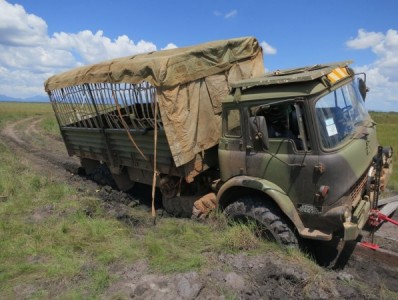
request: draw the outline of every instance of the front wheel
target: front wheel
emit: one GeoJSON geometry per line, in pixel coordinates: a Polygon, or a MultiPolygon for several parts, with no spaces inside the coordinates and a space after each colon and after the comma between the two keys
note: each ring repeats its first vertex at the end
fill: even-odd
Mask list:
{"type": "Polygon", "coordinates": [[[261,236],[271,241],[275,241],[282,246],[291,247],[298,247],[299,243],[298,238],[291,227],[290,223],[286,219],[286,218],[278,207],[274,203],[262,201],[259,197],[252,197],[246,196],[230,204],[225,208],[224,212],[227,218],[240,222],[255,221],[259,227],[260,231],[259,232],[261,236]]]}

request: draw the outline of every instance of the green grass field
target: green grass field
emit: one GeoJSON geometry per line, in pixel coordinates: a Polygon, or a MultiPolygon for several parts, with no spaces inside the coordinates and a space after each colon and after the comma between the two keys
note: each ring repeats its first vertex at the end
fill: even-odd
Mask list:
{"type": "MultiPolygon", "coordinates": [[[[205,224],[179,219],[160,219],[155,227],[152,224],[151,216],[145,211],[133,209],[128,214],[139,224],[133,227],[118,221],[107,213],[101,200],[93,197],[81,196],[75,188],[46,176],[38,175],[28,161],[12,152],[4,144],[0,143],[0,242],[0,298],[7,299],[24,298],[24,290],[33,299],[53,298],[70,299],[80,299],[97,298],[116,278],[113,270],[115,266],[129,265],[141,259],[148,261],[151,270],[158,272],[181,272],[211,267],[212,262],[207,253],[213,253],[247,251],[251,253],[262,253],[269,251],[285,255],[287,260],[301,260],[311,265],[315,277],[319,279],[323,271],[304,256],[296,251],[288,253],[269,243],[256,239],[248,228],[242,225],[228,226],[223,216],[214,216],[205,224]]],[[[35,115],[43,117],[42,127],[50,134],[58,135],[58,127],[49,104],[30,104],[0,103],[0,130],[7,122],[35,115]]],[[[398,114],[386,114],[372,113],[378,125],[380,143],[398,148],[398,138],[394,132],[398,127],[398,114]]],[[[396,173],[390,187],[398,189],[396,173]]]]}
{"type": "MultiPolygon", "coordinates": [[[[389,113],[371,112],[371,116],[377,124],[377,131],[379,143],[384,146],[392,146],[393,150],[398,150],[398,133],[397,135],[398,127],[398,113],[389,113]]],[[[398,191],[398,172],[394,171],[392,175],[389,183],[388,188],[393,191],[398,191]]],[[[398,167],[398,152],[393,157],[393,163],[394,167],[398,167]]]]}

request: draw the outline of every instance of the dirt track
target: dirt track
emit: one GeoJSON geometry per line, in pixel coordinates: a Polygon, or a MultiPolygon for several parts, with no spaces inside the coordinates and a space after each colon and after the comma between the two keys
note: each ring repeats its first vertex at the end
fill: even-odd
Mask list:
{"type": "MultiPolygon", "coordinates": [[[[323,279],[310,285],[306,284],[313,275],[305,266],[297,265],[286,265],[285,261],[280,257],[266,255],[256,256],[249,256],[243,253],[236,255],[211,253],[210,255],[214,261],[214,268],[200,272],[193,272],[168,275],[152,273],[145,259],[131,266],[122,266],[115,268],[114,273],[118,279],[105,291],[103,297],[108,299],[115,295],[138,299],[224,299],[229,296],[238,299],[348,299],[380,298],[377,291],[383,286],[398,293],[398,270],[384,266],[359,258],[352,259],[348,257],[347,261],[340,265],[338,270],[328,271],[323,279]],[[374,293],[358,288],[354,281],[362,285],[371,286],[370,290],[374,289],[374,293]]],[[[123,209],[120,205],[131,200],[130,195],[107,189],[105,190],[92,181],[78,175],[79,165],[78,159],[69,157],[61,138],[57,136],[46,136],[40,127],[41,118],[37,117],[31,117],[7,125],[0,134],[0,142],[4,144],[20,157],[30,161],[37,172],[77,187],[81,191],[105,198],[111,206],[123,209]],[[113,202],[117,198],[119,203],[113,202]]],[[[397,245],[396,241],[391,243],[393,248],[397,245]]]]}

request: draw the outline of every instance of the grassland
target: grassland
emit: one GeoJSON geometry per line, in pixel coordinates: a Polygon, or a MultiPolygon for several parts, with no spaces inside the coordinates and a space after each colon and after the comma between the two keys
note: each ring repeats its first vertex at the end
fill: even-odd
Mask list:
{"type": "MultiPolygon", "coordinates": [[[[384,146],[390,146],[394,149],[398,149],[398,133],[397,135],[398,127],[398,113],[393,112],[387,113],[375,112],[371,112],[371,116],[377,124],[377,131],[379,143],[384,146]]],[[[392,175],[389,183],[388,188],[393,191],[398,191],[398,172],[394,171],[392,175]]],[[[393,164],[396,168],[398,165],[398,152],[393,157],[393,164]]]]}
{"type": "MultiPolygon", "coordinates": [[[[117,278],[113,269],[143,260],[147,261],[152,271],[165,273],[201,270],[211,267],[212,261],[209,257],[209,253],[235,253],[243,250],[251,254],[269,251],[285,256],[287,260],[303,261],[310,265],[317,278],[322,278],[323,271],[300,253],[283,251],[269,243],[256,239],[248,228],[242,225],[228,226],[222,216],[215,216],[206,224],[177,219],[160,219],[155,227],[148,212],[133,208],[129,212],[131,219],[135,220],[135,226],[128,226],[112,217],[107,212],[101,200],[81,194],[77,188],[56,180],[52,177],[37,174],[30,161],[18,156],[4,144],[0,143],[0,224],[0,299],[27,298],[37,299],[50,298],[73,299],[98,298],[117,278]]],[[[0,130],[6,123],[34,115],[43,117],[42,127],[48,134],[57,135],[58,129],[50,104],[28,104],[0,103],[0,130]]],[[[398,114],[384,114],[374,113],[373,116],[378,124],[380,142],[398,148],[398,137],[394,133],[398,123],[398,114]]],[[[398,190],[396,173],[390,187],[398,190]]]]}

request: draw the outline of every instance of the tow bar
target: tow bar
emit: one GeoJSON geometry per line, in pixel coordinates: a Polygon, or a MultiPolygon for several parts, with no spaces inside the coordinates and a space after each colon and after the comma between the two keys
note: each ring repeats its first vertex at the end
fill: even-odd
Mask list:
{"type": "MultiPolygon", "coordinates": [[[[385,220],[386,221],[398,226],[398,221],[394,220],[381,212],[381,211],[373,209],[370,214],[369,219],[369,224],[375,228],[382,224],[385,220]]],[[[379,245],[373,243],[373,237],[374,231],[372,231],[372,241],[370,242],[363,242],[359,245],[375,250],[379,248],[379,245]]],[[[396,205],[398,206],[398,201],[396,205]]]]}
{"type": "Polygon", "coordinates": [[[395,209],[392,202],[389,206],[384,206],[382,210],[373,209],[370,214],[369,223],[373,229],[371,233],[371,242],[364,241],[356,244],[361,247],[356,247],[354,251],[356,255],[360,256],[364,258],[384,264],[394,268],[398,268],[398,253],[390,250],[381,248],[379,245],[373,242],[374,237],[375,229],[379,226],[384,222],[390,222],[390,223],[398,226],[398,221],[392,219],[387,216],[391,214],[397,209],[398,205],[398,200],[394,202],[395,209]]]}
{"type": "Polygon", "coordinates": [[[391,223],[395,225],[398,225],[398,221],[392,219],[387,216],[379,211],[375,210],[377,211],[372,212],[372,213],[370,217],[370,221],[372,225],[377,227],[378,226],[384,221],[390,222],[391,223]]]}
{"type": "Polygon", "coordinates": [[[382,204],[379,203],[380,181],[381,173],[383,161],[383,148],[379,145],[376,160],[375,193],[375,199],[372,210],[370,211],[369,220],[369,225],[372,226],[371,238],[371,242],[361,242],[360,244],[361,246],[375,250],[380,249],[379,245],[373,243],[374,239],[374,235],[376,228],[386,221],[398,226],[398,222],[388,217],[390,215],[398,208],[398,196],[393,197],[386,199],[384,199],[383,204],[387,204],[380,210],[378,210],[378,206],[382,204]]]}
{"type": "Polygon", "coordinates": [[[373,243],[374,232],[376,228],[386,221],[398,226],[398,221],[395,220],[387,216],[392,214],[398,207],[398,196],[394,196],[386,199],[382,199],[379,204],[386,205],[380,210],[376,209],[372,209],[370,213],[369,219],[369,223],[373,229],[371,234],[372,238],[371,237],[371,242],[361,242],[360,245],[374,250],[378,249],[379,247],[378,245],[373,243]]]}

